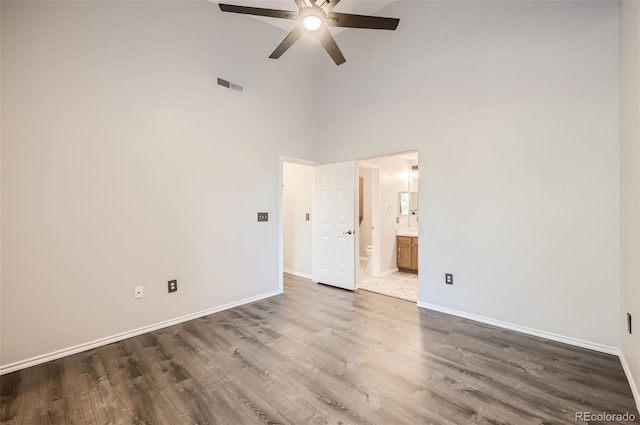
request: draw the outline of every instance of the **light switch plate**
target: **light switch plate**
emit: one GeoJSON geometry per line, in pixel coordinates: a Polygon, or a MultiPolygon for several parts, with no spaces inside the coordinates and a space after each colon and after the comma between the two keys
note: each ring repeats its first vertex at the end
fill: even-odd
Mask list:
{"type": "Polygon", "coordinates": [[[177,287],[177,280],[173,279],[175,280],[172,280],[168,281],[168,293],[177,292],[178,288],[177,287]]]}
{"type": "Polygon", "coordinates": [[[447,273],[445,273],[445,282],[446,284],[453,285],[453,274],[447,273]]]}

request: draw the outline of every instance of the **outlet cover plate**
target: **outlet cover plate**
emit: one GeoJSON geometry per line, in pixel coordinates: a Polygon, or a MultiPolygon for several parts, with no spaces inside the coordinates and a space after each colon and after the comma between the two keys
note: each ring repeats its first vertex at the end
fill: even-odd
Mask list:
{"type": "Polygon", "coordinates": [[[143,298],[143,286],[138,286],[134,287],[134,299],[138,299],[143,298]]]}
{"type": "Polygon", "coordinates": [[[257,215],[257,221],[260,222],[264,222],[268,221],[268,212],[258,212],[257,215]]]}

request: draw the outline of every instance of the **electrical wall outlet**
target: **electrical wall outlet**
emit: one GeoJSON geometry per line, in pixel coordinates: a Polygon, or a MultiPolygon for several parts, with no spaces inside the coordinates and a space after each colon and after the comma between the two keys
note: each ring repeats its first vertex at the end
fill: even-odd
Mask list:
{"type": "Polygon", "coordinates": [[[445,282],[446,284],[453,285],[453,274],[447,273],[445,273],[445,282]]]}
{"type": "Polygon", "coordinates": [[[627,313],[627,319],[628,333],[631,334],[632,334],[632,317],[630,313],[627,313]]]}
{"type": "Polygon", "coordinates": [[[260,222],[264,222],[268,221],[268,212],[258,212],[257,215],[257,221],[260,222]]]}
{"type": "Polygon", "coordinates": [[[169,281],[168,282],[168,293],[177,292],[178,289],[177,284],[177,280],[171,280],[169,281]]]}
{"type": "Polygon", "coordinates": [[[143,286],[138,286],[134,287],[134,299],[138,299],[143,298],[143,286]]]}

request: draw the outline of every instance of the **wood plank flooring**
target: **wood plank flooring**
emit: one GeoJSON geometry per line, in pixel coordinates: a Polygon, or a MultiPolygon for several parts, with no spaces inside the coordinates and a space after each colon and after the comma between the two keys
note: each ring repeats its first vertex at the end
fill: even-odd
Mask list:
{"type": "Polygon", "coordinates": [[[364,291],[350,292],[312,283],[308,280],[286,275],[284,294],[0,377],[0,421],[4,424],[165,424],[170,425],[249,424],[575,424],[575,412],[608,413],[633,413],[640,424],[631,393],[618,358],[517,333],[422,309],[412,303],[364,291]]]}

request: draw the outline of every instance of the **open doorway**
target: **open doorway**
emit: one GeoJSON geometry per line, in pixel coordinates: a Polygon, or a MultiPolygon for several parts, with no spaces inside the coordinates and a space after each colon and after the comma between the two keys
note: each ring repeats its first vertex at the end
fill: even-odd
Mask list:
{"type": "Polygon", "coordinates": [[[418,235],[419,219],[418,202],[419,190],[418,183],[419,169],[418,152],[406,153],[366,159],[359,162],[359,179],[362,209],[359,225],[360,242],[357,248],[360,254],[359,275],[360,289],[366,290],[414,302],[418,301],[418,258],[419,240],[418,235]]]}
{"type": "MultiPolygon", "coordinates": [[[[362,201],[360,217],[345,219],[343,224],[353,223],[337,237],[345,241],[353,238],[353,242],[344,258],[350,257],[352,285],[350,289],[358,288],[415,302],[418,300],[418,212],[417,207],[418,185],[418,159],[417,152],[372,158],[349,163],[355,175],[343,181],[352,181],[350,186],[356,190],[347,197],[353,200],[352,211],[357,209],[358,200],[362,201]],[[359,183],[361,190],[356,189],[359,183]]],[[[323,220],[317,221],[321,216],[315,217],[317,191],[324,186],[317,186],[318,171],[328,167],[342,166],[342,164],[328,164],[320,166],[311,162],[281,157],[280,230],[280,290],[284,289],[284,273],[340,287],[346,287],[314,276],[314,261],[328,258],[321,250],[314,253],[313,238],[316,224],[324,224],[323,220]]],[[[345,206],[348,210],[350,202],[343,196],[335,205],[345,206]]],[[[337,251],[331,250],[329,255],[336,257],[337,251]]]]}
{"type": "Polygon", "coordinates": [[[280,290],[284,291],[284,274],[305,278],[310,278],[315,282],[350,290],[356,289],[358,275],[356,271],[357,255],[355,248],[357,241],[354,216],[356,208],[355,180],[357,176],[356,161],[346,161],[341,163],[315,164],[281,157],[280,226],[280,290]]]}

